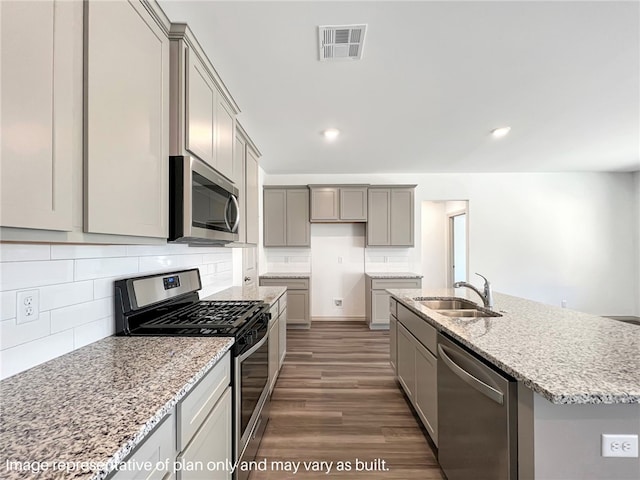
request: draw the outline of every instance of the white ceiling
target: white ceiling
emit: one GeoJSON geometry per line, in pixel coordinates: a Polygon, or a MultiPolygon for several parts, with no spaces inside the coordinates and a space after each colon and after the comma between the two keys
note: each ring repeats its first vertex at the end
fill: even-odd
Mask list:
{"type": "Polygon", "coordinates": [[[260,164],[269,173],[375,173],[590,171],[640,171],[640,4],[636,2],[466,2],[394,1],[390,2],[264,1],[164,1],[159,2],[172,21],[187,21],[243,111],[238,118],[264,154],[260,164]],[[317,25],[368,23],[362,61],[318,62],[317,25]],[[343,132],[335,143],[328,144],[319,133],[330,126],[343,132]],[[509,124],[512,132],[500,141],[489,136],[490,129],[509,124]]]}

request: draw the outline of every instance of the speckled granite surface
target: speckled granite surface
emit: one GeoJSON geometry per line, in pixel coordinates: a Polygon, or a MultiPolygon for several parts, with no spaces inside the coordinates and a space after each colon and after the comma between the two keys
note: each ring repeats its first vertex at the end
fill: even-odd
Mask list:
{"type": "Polygon", "coordinates": [[[273,286],[275,287],[256,287],[252,288],[242,287],[231,287],[208,297],[203,298],[203,300],[259,300],[272,305],[277,301],[279,297],[286,292],[286,287],[273,286]]]}
{"type": "Polygon", "coordinates": [[[430,323],[459,341],[551,402],[557,404],[595,404],[640,403],[640,327],[613,320],[501,294],[495,293],[493,310],[501,313],[502,317],[484,318],[452,318],[441,315],[413,300],[418,297],[465,298],[481,304],[480,297],[466,289],[418,290],[401,290],[389,289],[390,294],[430,323]]]}
{"type": "Polygon", "coordinates": [[[191,337],[109,337],[0,382],[0,403],[2,410],[0,421],[0,479],[40,478],[53,479],[103,479],[170,412],[178,401],[205,375],[233,344],[233,338],[191,337]],[[27,462],[96,462],[102,467],[92,471],[68,473],[51,470],[37,474],[7,469],[6,461],[27,462]]]}
{"type": "Polygon", "coordinates": [[[423,278],[423,275],[413,273],[405,272],[368,272],[364,275],[366,275],[373,279],[418,279],[423,278]]]}
{"type": "Polygon", "coordinates": [[[267,278],[271,279],[278,278],[288,278],[303,279],[307,279],[311,277],[310,272],[267,272],[269,273],[259,275],[260,278],[267,278]]]}

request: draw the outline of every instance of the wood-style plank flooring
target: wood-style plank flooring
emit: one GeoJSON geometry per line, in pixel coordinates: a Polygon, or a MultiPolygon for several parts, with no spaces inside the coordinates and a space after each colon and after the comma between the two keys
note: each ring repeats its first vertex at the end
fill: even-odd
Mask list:
{"type": "Polygon", "coordinates": [[[270,419],[257,456],[258,461],[266,459],[267,471],[253,470],[251,480],[298,478],[310,479],[343,478],[408,480],[413,479],[444,479],[430,445],[395,380],[389,362],[389,331],[371,331],[364,322],[347,321],[313,322],[311,330],[287,330],[287,355],[272,395],[270,419]],[[275,471],[270,468],[272,461],[322,461],[333,462],[330,473],[307,471],[301,462],[298,472],[275,471]],[[356,460],[367,462],[370,471],[356,471],[356,460]],[[351,471],[337,471],[339,461],[351,463],[351,471]],[[386,470],[382,471],[381,459],[385,461],[386,470]]]}

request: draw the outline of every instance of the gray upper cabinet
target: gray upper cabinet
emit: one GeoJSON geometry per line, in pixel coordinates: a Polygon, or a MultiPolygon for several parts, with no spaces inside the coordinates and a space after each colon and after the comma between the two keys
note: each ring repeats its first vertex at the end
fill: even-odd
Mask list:
{"type": "Polygon", "coordinates": [[[234,181],[239,191],[239,199],[241,215],[238,232],[239,236],[238,242],[244,244],[258,244],[258,162],[260,155],[257,149],[240,124],[237,124],[235,137],[234,158],[234,181]]]}
{"type": "Polygon", "coordinates": [[[402,186],[371,186],[368,190],[367,246],[371,247],[384,246],[393,246],[414,247],[414,193],[415,185],[404,185],[402,186]]]}
{"type": "Polygon", "coordinates": [[[236,127],[235,117],[239,112],[239,108],[217,74],[213,66],[189,28],[186,24],[172,24],[169,35],[171,42],[171,120],[170,149],[171,155],[193,155],[208,164],[220,173],[233,181],[238,180],[240,173],[235,170],[239,167],[234,154],[236,143],[235,133],[236,127]]]}
{"type": "Polygon", "coordinates": [[[284,187],[264,186],[264,247],[282,247],[286,246],[305,247],[310,247],[309,208],[309,191],[307,187],[284,187]]]}
{"type": "Polygon", "coordinates": [[[68,231],[72,230],[72,160],[75,155],[81,161],[81,148],[76,148],[73,141],[80,138],[82,126],[81,96],[75,93],[81,90],[81,76],[74,75],[74,67],[82,63],[82,3],[55,1],[51,2],[0,2],[1,32],[1,121],[2,125],[0,167],[2,172],[0,190],[0,217],[2,226],[68,231]]]}
{"type": "Polygon", "coordinates": [[[85,76],[85,232],[167,238],[168,230],[169,81],[169,56],[168,21],[159,10],[154,10],[148,3],[133,2],[85,2],[85,76]]]}
{"type": "Polygon", "coordinates": [[[309,185],[311,200],[311,209],[310,222],[367,222],[367,185],[343,185],[335,186],[309,185]]]}

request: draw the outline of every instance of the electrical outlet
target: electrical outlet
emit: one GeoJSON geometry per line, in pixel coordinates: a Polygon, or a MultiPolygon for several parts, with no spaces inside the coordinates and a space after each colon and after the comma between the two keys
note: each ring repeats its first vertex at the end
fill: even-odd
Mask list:
{"type": "Polygon", "coordinates": [[[339,298],[335,298],[334,301],[334,305],[337,307],[342,307],[343,305],[343,300],[339,298]]]}
{"type": "Polygon", "coordinates": [[[17,319],[16,321],[18,324],[36,321],[39,316],[39,290],[30,290],[28,291],[23,291],[17,292],[17,319]]]}
{"type": "Polygon", "coordinates": [[[561,306],[562,308],[566,308],[567,306],[567,300],[565,299],[564,298],[561,302],[561,306]]]}
{"type": "Polygon", "coordinates": [[[638,435],[624,435],[602,434],[602,457],[638,457],[638,435]]]}

